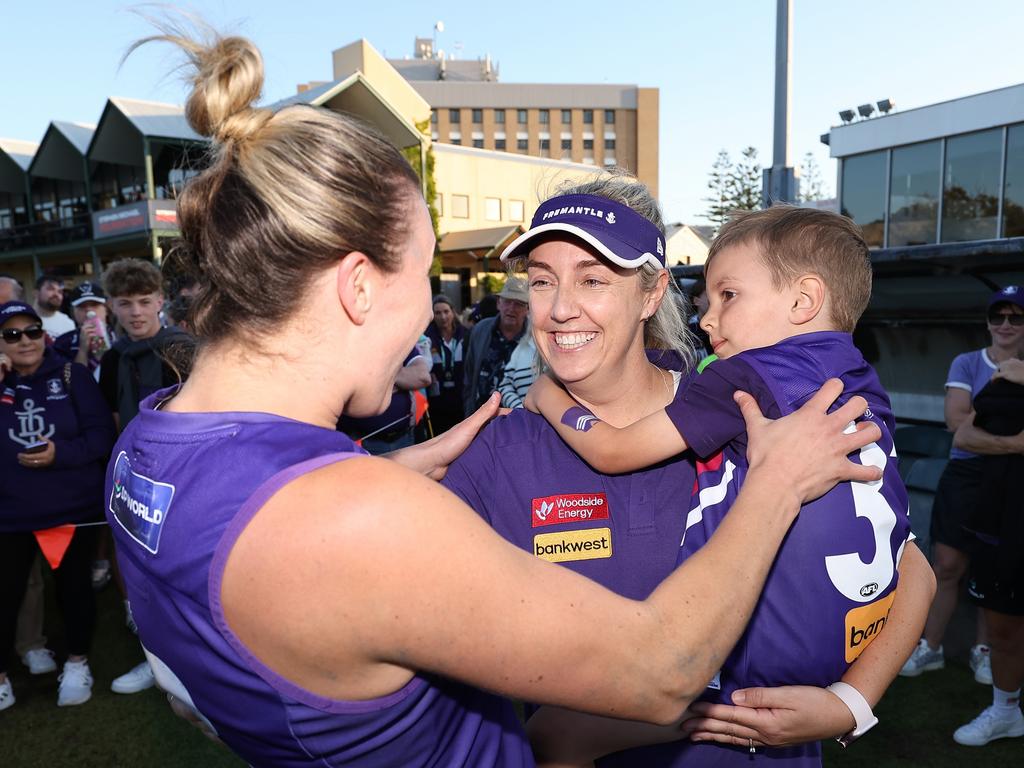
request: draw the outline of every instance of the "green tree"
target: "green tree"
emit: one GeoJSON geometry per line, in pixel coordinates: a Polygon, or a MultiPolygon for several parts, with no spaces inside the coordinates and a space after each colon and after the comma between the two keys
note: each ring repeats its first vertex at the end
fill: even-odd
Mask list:
{"type": "Polygon", "coordinates": [[[729,177],[729,201],[733,210],[755,210],[761,207],[763,182],[763,174],[756,147],[748,146],[742,152],[729,177]]]}
{"type": "Polygon", "coordinates": [[[728,152],[722,148],[718,154],[712,166],[707,185],[710,193],[703,200],[709,204],[705,215],[708,220],[717,230],[727,220],[729,212],[732,208],[731,202],[730,181],[733,171],[733,164],[728,152]]]}
{"type": "MultiPolygon", "coordinates": [[[[436,240],[440,242],[439,221],[439,216],[436,204],[437,192],[434,172],[435,164],[435,156],[431,143],[426,150],[425,165],[426,178],[424,186],[424,192],[436,240]]],[[[418,144],[402,149],[403,154],[414,170],[422,183],[424,182],[421,164],[420,148],[418,144]]],[[[435,247],[435,252],[430,272],[433,277],[441,274],[441,259],[439,250],[435,247]]],[[[416,129],[426,136],[430,136],[430,118],[416,123],[416,129]]]]}
{"type": "Polygon", "coordinates": [[[799,201],[806,202],[820,200],[828,197],[821,172],[813,153],[807,152],[804,157],[801,166],[800,188],[799,201]]]}

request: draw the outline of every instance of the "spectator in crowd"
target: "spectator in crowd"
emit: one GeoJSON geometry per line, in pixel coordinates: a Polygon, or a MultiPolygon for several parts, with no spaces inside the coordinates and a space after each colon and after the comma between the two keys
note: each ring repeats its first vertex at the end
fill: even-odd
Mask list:
{"type": "MultiPolygon", "coordinates": [[[[159,269],[151,263],[139,259],[129,258],[113,262],[103,274],[104,285],[114,315],[123,334],[101,358],[99,384],[120,432],[137,414],[140,402],[154,392],[182,381],[191,347],[191,338],[181,330],[162,327],[159,316],[163,303],[163,281],[159,269]]],[[[113,681],[111,688],[114,692],[127,694],[139,692],[155,685],[149,662],[144,661],[113,681]]],[[[126,622],[130,630],[136,631],[130,603],[125,599],[126,622]]],[[[118,578],[118,586],[125,595],[123,582],[118,578]]]]}
{"type": "Polygon", "coordinates": [[[129,258],[112,263],[104,273],[104,286],[122,335],[102,357],[99,382],[120,430],[138,413],[138,403],[153,392],[181,381],[180,360],[187,360],[187,352],[191,347],[190,337],[182,331],[162,327],[159,316],[163,305],[163,281],[159,269],[151,263],[139,259],[129,258]]]}
{"type": "Polygon", "coordinates": [[[435,250],[434,234],[418,178],[402,154],[373,128],[342,113],[293,104],[274,112],[252,106],[262,89],[262,58],[246,39],[213,37],[207,43],[165,35],[187,51],[194,69],[186,113],[194,130],[213,139],[212,163],[178,198],[179,223],[205,282],[194,317],[201,344],[192,375],[182,388],[155,394],[121,435],[107,485],[122,490],[107,509],[130,590],[139,596],[139,634],[165,688],[249,764],[349,763],[371,765],[528,766],[533,759],[509,696],[665,721],[679,716],[738,637],[801,499],[816,497],[837,481],[867,474],[845,458],[875,433],[839,434],[864,401],[824,413],[839,391],[834,382],[805,409],[773,423],[758,417],[754,403],[745,401],[753,460],[740,498],[705,551],[674,572],[643,602],[620,598],[566,569],[555,568],[501,540],[473,512],[433,482],[497,406],[492,397],[478,415],[424,446],[412,446],[384,460],[366,456],[333,428],[340,412],[369,416],[389,401],[395,374],[430,317],[428,269],[435,250]],[[163,514],[144,519],[135,510],[139,498],[158,500],[163,514]]]}
{"type": "Polygon", "coordinates": [[[64,299],[64,283],[62,279],[53,275],[43,275],[36,280],[36,295],[34,308],[41,319],[45,330],[51,341],[68,332],[75,330],[75,323],[70,317],[61,311],[64,299]]]}
{"type": "MultiPolygon", "coordinates": [[[[963,526],[979,503],[985,459],[955,442],[950,452],[950,459],[938,483],[931,521],[931,538],[933,542],[933,566],[937,581],[937,589],[921,641],[900,672],[902,676],[912,677],[946,666],[942,641],[958,600],[960,582],[966,574],[976,540],[963,526]]],[[[952,363],[946,383],[945,414],[947,428],[954,432],[971,418],[973,398],[987,385],[1002,362],[1021,357],[1024,340],[1024,327],[1013,324],[1024,300],[1013,285],[994,294],[988,304],[987,319],[991,342],[988,347],[958,355],[952,363]]],[[[984,613],[979,611],[976,641],[970,652],[970,666],[978,683],[989,685],[993,683],[984,613]]]]}
{"type": "Polygon", "coordinates": [[[528,308],[528,292],[525,280],[521,277],[509,276],[497,299],[498,314],[494,317],[481,320],[473,328],[465,344],[464,357],[464,415],[468,417],[495,391],[503,376],[505,365],[524,333],[528,308]]]}
{"type": "Polygon", "coordinates": [[[698,359],[702,359],[711,353],[711,345],[707,332],[701,327],[700,320],[708,309],[708,299],[706,289],[706,282],[704,278],[699,278],[691,288],[690,297],[693,311],[688,319],[688,326],[696,344],[695,348],[698,359]]]}
{"type": "Polygon", "coordinates": [[[513,350],[504,368],[503,374],[497,388],[501,396],[501,406],[507,408],[521,408],[528,391],[535,378],[539,365],[536,347],[528,320],[523,335],[513,350]]]}
{"type": "Polygon", "coordinates": [[[67,638],[68,655],[58,689],[58,706],[84,704],[91,696],[92,678],[87,659],[95,622],[95,602],[90,573],[96,527],[78,527],[70,531],[46,531],[57,526],[87,522],[99,518],[103,499],[103,472],[114,441],[114,426],[99,388],[85,367],[70,363],[45,345],[41,318],[30,304],[10,301],[0,307],[0,373],[3,377],[0,411],[0,460],[4,477],[0,484],[0,710],[16,702],[6,668],[13,649],[16,619],[32,563],[38,551],[37,536],[49,536],[61,540],[48,555],[55,572],[56,591],[67,638]]]}
{"type": "Polygon", "coordinates": [[[1017,356],[1000,360],[991,381],[973,398],[975,417],[963,420],[954,437],[954,445],[977,454],[981,469],[977,502],[970,511],[965,528],[976,537],[968,575],[968,593],[983,613],[991,647],[991,674],[993,682],[993,703],[976,718],[954,732],[954,741],[965,746],[981,746],[999,738],[1024,736],[1024,719],[1020,707],[1021,687],[1024,682],[1024,519],[1021,496],[1024,473],[1024,361],[1024,293],[1019,286],[1009,286],[996,293],[989,305],[988,323],[994,339],[999,337],[1006,347],[1017,341],[1017,356]]]}
{"type": "Polygon", "coordinates": [[[464,380],[463,363],[464,343],[467,332],[462,328],[450,299],[443,294],[435,296],[432,303],[433,319],[426,332],[431,344],[431,382],[429,392],[429,408],[430,420],[435,434],[441,434],[463,419],[463,392],[464,380]]]}
{"type": "Polygon", "coordinates": [[[15,278],[9,275],[0,275],[0,305],[15,300],[19,301],[23,299],[24,289],[20,282],[15,278]]]}
{"type": "Polygon", "coordinates": [[[358,440],[363,448],[372,455],[380,455],[413,445],[414,441],[414,430],[417,420],[417,405],[415,391],[429,386],[431,381],[430,366],[418,345],[410,352],[396,376],[390,403],[384,412],[376,416],[355,418],[343,415],[337,424],[337,429],[358,440]]]}
{"type": "Polygon", "coordinates": [[[101,359],[110,347],[113,335],[109,326],[109,319],[105,295],[101,286],[90,281],[86,281],[75,287],[71,292],[70,303],[78,329],[65,333],[56,339],[53,346],[56,351],[68,359],[85,366],[98,378],[101,359]]]}

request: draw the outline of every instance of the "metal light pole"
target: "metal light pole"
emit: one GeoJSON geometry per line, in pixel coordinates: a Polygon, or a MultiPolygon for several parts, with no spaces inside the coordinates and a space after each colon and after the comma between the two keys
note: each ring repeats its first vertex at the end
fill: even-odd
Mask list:
{"type": "Polygon", "coordinates": [[[762,203],[765,208],[775,202],[794,202],[798,199],[799,181],[795,169],[790,166],[789,128],[790,112],[789,96],[791,89],[790,63],[791,59],[791,35],[792,9],[791,0],[777,0],[775,60],[774,129],[772,166],[764,170],[763,177],[762,203]]]}

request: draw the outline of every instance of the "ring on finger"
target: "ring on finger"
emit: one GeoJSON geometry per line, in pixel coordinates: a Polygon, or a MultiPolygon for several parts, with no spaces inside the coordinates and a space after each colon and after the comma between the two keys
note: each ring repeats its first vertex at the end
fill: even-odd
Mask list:
{"type": "Polygon", "coordinates": [[[756,749],[754,745],[753,740],[752,738],[748,737],[748,742],[749,754],[754,754],[756,753],[756,749]]]}

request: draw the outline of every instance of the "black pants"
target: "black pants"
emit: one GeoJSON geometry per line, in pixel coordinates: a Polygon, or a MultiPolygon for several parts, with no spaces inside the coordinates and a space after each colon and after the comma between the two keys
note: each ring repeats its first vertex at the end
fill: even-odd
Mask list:
{"type": "MultiPolygon", "coordinates": [[[[54,571],[57,599],[64,620],[68,655],[88,655],[95,626],[96,605],[91,583],[91,564],[94,553],[97,527],[77,528],[58,570],[54,571]]],[[[0,672],[5,672],[13,656],[16,622],[33,559],[39,547],[31,532],[19,533],[0,533],[0,672]]]]}

